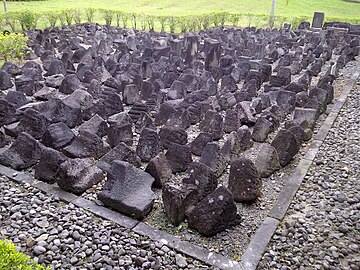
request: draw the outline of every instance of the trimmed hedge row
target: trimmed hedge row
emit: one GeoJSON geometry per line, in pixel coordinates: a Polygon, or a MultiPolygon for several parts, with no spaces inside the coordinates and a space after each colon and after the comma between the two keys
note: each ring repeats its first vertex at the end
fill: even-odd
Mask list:
{"type": "MultiPolygon", "coordinates": [[[[214,27],[221,27],[225,25],[230,25],[236,27],[242,26],[269,27],[280,27],[286,22],[292,24],[295,28],[303,21],[310,21],[311,17],[304,16],[292,18],[281,16],[270,17],[270,15],[246,14],[240,14],[225,12],[217,12],[199,15],[179,16],[158,16],[135,13],[131,13],[117,10],[88,8],[89,9],[66,9],[58,11],[51,11],[40,14],[29,10],[18,12],[9,12],[7,19],[3,13],[0,19],[0,28],[3,28],[5,22],[9,25],[12,31],[16,31],[19,25],[22,30],[27,30],[36,28],[40,19],[42,22],[42,26],[46,27],[50,26],[79,24],[84,22],[95,23],[101,21],[108,25],[115,25],[119,27],[129,28],[129,27],[142,30],[152,30],[173,32],[178,32],[197,31],[214,27]]],[[[326,17],[327,21],[344,21],[344,18],[326,17]]],[[[347,19],[346,21],[354,23],[360,23],[360,19],[347,19]]]]}

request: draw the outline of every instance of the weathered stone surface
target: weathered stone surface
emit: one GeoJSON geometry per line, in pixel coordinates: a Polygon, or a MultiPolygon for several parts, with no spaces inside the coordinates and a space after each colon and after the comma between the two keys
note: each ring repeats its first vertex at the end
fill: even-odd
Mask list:
{"type": "Polygon", "coordinates": [[[49,125],[42,137],[42,143],[46,146],[51,147],[58,150],[62,148],[71,143],[71,141],[75,138],[75,134],[73,132],[68,126],[61,122],[49,125]]]}
{"type": "Polygon", "coordinates": [[[19,133],[20,132],[25,132],[27,133],[36,139],[41,139],[43,135],[46,131],[49,124],[49,122],[46,117],[42,115],[37,111],[31,108],[27,108],[29,109],[26,109],[21,117],[19,124],[17,128],[19,133]]]}
{"type": "Polygon", "coordinates": [[[51,148],[44,148],[41,154],[40,160],[39,161],[37,165],[36,163],[35,170],[35,178],[48,183],[52,184],[56,182],[58,178],[58,172],[60,164],[66,161],[67,157],[60,152],[51,148]]]}
{"type": "Polygon", "coordinates": [[[55,88],[59,88],[62,83],[62,82],[64,79],[64,75],[60,74],[57,74],[50,76],[45,79],[45,85],[49,87],[55,88]]]}
{"type": "Polygon", "coordinates": [[[237,131],[232,131],[229,135],[227,139],[223,145],[221,149],[221,153],[226,161],[229,162],[235,159],[237,159],[240,154],[240,153],[244,151],[244,146],[241,141],[240,136],[237,131]]]}
{"type": "Polygon", "coordinates": [[[126,85],[124,90],[123,93],[123,102],[128,105],[132,105],[137,102],[141,101],[140,92],[137,86],[138,85],[132,84],[130,85],[126,85]]]}
{"type": "Polygon", "coordinates": [[[2,99],[0,99],[0,127],[11,123],[17,120],[15,114],[16,110],[14,106],[7,101],[2,99]]]}
{"type": "Polygon", "coordinates": [[[59,88],[59,91],[62,93],[66,94],[70,94],[79,89],[81,85],[81,83],[77,76],[74,74],[69,74],[71,75],[66,75],[61,84],[59,88]]]}
{"type": "Polygon", "coordinates": [[[112,162],[107,175],[107,180],[101,192],[98,194],[98,198],[107,206],[112,208],[115,210],[134,218],[143,219],[151,210],[155,199],[155,195],[151,189],[154,179],[152,176],[128,163],[116,160],[112,162]]]}
{"type": "Polygon", "coordinates": [[[306,127],[310,127],[308,128],[313,129],[315,126],[316,121],[318,116],[317,113],[318,112],[314,109],[308,108],[296,108],[294,112],[294,116],[293,118],[295,123],[296,123],[301,126],[306,127]],[[304,121],[306,121],[308,126],[304,126],[304,121]]]}
{"type": "Polygon", "coordinates": [[[201,156],[202,153],[204,148],[205,148],[206,144],[212,141],[213,141],[212,134],[205,132],[201,132],[190,144],[190,149],[193,154],[199,156],[201,156]]]}
{"type": "Polygon", "coordinates": [[[118,160],[125,161],[132,164],[137,167],[141,166],[141,161],[139,157],[136,155],[135,151],[126,145],[125,143],[121,142],[102,157],[100,159],[97,164],[97,166],[103,170],[106,173],[109,169],[113,160],[118,160]]]}
{"type": "Polygon", "coordinates": [[[257,142],[264,142],[267,138],[270,133],[274,131],[274,128],[273,123],[272,123],[264,117],[259,117],[256,122],[252,133],[252,139],[257,142]]]}
{"type": "Polygon", "coordinates": [[[242,158],[235,160],[231,163],[229,177],[229,189],[232,193],[236,202],[241,202],[250,203],[256,200],[261,194],[262,182],[257,170],[255,166],[252,161],[246,158],[242,158]]]}
{"type": "Polygon", "coordinates": [[[199,162],[204,164],[208,166],[214,173],[215,177],[220,177],[224,172],[227,166],[227,161],[222,154],[221,151],[219,144],[215,142],[209,142],[205,147],[200,158],[199,162]]]}
{"type": "Polygon", "coordinates": [[[183,128],[169,126],[165,126],[160,130],[159,134],[163,147],[167,149],[170,145],[172,143],[181,144],[179,145],[184,145],[187,143],[188,137],[186,132],[183,128]]]}
{"type": "Polygon", "coordinates": [[[73,128],[82,122],[82,117],[80,108],[72,107],[66,104],[60,99],[51,99],[39,105],[38,111],[48,119],[51,123],[64,122],[68,127],[73,128]]]}
{"type": "Polygon", "coordinates": [[[185,109],[178,109],[174,112],[173,112],[167,120],[165,124],[167,126],[171,126],[186,129],[191,125],[188,111],[185,109]]]}
{"type": "Polygon", "coordinates": [[[222,186],[201,200],[195,207],[191,209],[187,216],[188,220],[189,227],[196,229],[200,233],[206,236],[212,236],[224,230],[240,223],[240,217],[237,213],[237,210],[232,194],[226,187],[222,186]]]}
{"type": "Polygon", "coordinates": [[[24,105],[28,103],[28,101],[26,97],[23,93],[15,91],[8,91],[8,92],[5,98],[8,102],[12,104],[15,108],[19,108],[24,105]]]}
{"type": "Polygon", "coordinates": [[[276,150],[279,156],[279,161],[282,167],[289,163],[291,159],[295,156],[298,151],[300,146],[299,145],[297,140],[294,135],[290,132],[286,130],[282,129],[278,133],[274,139],[271,144],[276,150]]]}
{"type": "Polygon", "coordinates": [[[208,110],[205,114],[204,118],[200,123],[199,127],[201,131],[210,133],[212,135],[213,139],[214,140],[218,140],[222,138],[224,132],[223,131],[223,120],[222,116],[215,111],[211,110],[208,110]]]}
{"type": "Polygon", "coordinates": [[[123,142],[130,146],[133,144],[132,122],[130,118],[127,113],[123,112],[122,112],[109,117],[108,121],[109,125],[108,132],[108,141],[111,147],[114,147],[120,143],[123,142]]]}
{"type": "Polygon", "coordinates": [[[105,120],[97,114],[96,113],[93,117],[79,126],[79,130],[80,132],[84,131],[89,132],[95,134],[101,138],[107,134],[108,126],[105,120]]]}
{"type": "Polygon", "coordinates": [[[256,121],[255,114],[255,110],[252,108],[251,103],[252,102],[247,101],[243,101],[239,103],[238,103],[235,108],[238,113],[239,121],[243,124],[249,125],[253,125],[256,121]]]}
{"type": "Polygon", "coordinates": [[[198,199],[200,200],[207,195],[212,192],[217,188],[218,182],[217,178],[215,176],[213,171],[206,165],[202,163],[198,162],[192,162],[189,166],[182,181],[183,181],[184,184],[191,184],[197,186],[198,192],[198,199]]]}
{"type": "Polygon", "coordinates": [[[98,183],[104,179],[104,175],[102,171],[94,165],[94,161],[91,159],[83,159],[78,158],[74,159],[68,159],[64,162],[60,164],[57,182],[60,188],[66,191],[76,194],[81,194],[94,185],[98,183]]]}
{"type": "Polygon", "coordinates": [[[32,78],[27,77],[23,75],[15,79],[15,83],[16,91],[18,91],[27,95],[28,96],[32,96],[40,87],[38,81],[37,81],[32,78]]]}
{"type": "Polygon", "coordinates": [[[0,90],[6,90],[12,87],[13,85],[13,84],[11,80],[11,76],[7,73],[4,71],[0,70],[0,90]]]}
{"type": "Polygon", "coordinates": [[[255,165],[259,174],[262,178],[268,177],[274,172],[280,169],[281,167],[276,149],[269,144],[265,143],[260,150],[257,156],[255,161],[255,165]]]}
{"type": "Polygon", "coordinates": [[[162,188],[167,181],[171,179],[172,175],[172,172],[171,167],[164,153],[161,152],[155,157],[151,159],[146,168],[145,171],[155,178],[154,187],[158,188],[162,188]]]}
{"type": "Polygon", "coordinates": [[[251,138],[251,132],[248,126],[244,125],[242,126],[241,126],[237,132],[239,136],[240,146],[240,151],[243,152],[252,147],[254,143],[252,139],[251,138]]]}
{"type": "Polygon", "coordinates": [[[31,136],[24,132],[20,133],[16,140],[13,142],[9,149],[4,152],[0,154],[0,164],[11,167],[14,169],[20,170],[28,168],[36,164],[39,159],[40,159],[42,151],[43,146],[31,136]]]}
{"type": "Polygon", "coordinates": [[[162,103],[164,104],[161,104],[159,111],[156,115],[155,118],[155,124],[159,126],[162,125],[164,125],[172,113],[173,113],[177,110],[174,107],[167,103],[162,103]]]}
{"type": "Polygon", "coordinates": [[[160,138],[156,130],[148,129],[149,128],[144,128],[141,133],[137,147],[136,152],[139,157],[143,162],[147,162],[149,161],[162,151],[162,148],[160,138]]]}
{"type": "Polygon", "coordinates": [[[241,126],[240,117],[238,111],[234,108],[230,108],[232,109],[228,109],[226,112],[224,123],[224,131],[227,133],[229,133],[233,131],[237,131],[240,127],[241,126]]]}
{"type": "Polygon", "coordinates": [[[83,110],[85,110],[91,108],[93,105],[93,97],[87,91],[83,90],[76,90],[63,100],[63,102],[67,105],[71,107],[76,108],[83,110]]]}
{"type": "Polygon", "coordinates": [[[192,159],[191,152],[188,146],[174,143],[170,143],[168,150],[165,155],[167,159],[168,160],[173,173],[185,171],[190,163],[192,162],[192,159]]]}
{"type": "Polygon", "coordinates": [[[184,184],[180,187],[167,183],[169,184],[165,184],[162,190],[162,198],[166,215],[172,224],[176,226],[183,222],[185,218],[185,214],[189,208],[196,205],[198,201],[198,194],[197,187],[193,185],[189,184],[190,185],[184,184]]]}
{"type": "Polygon", "coordinates": [[[85,131],[81,131],[77,137],[72,141],[70,145],[66,146],[62,151],[68,156],[74,158],[81,158],[92,157],[97,159],[106,153],[107,150],[102,139],[95,134],[85,131]]]}

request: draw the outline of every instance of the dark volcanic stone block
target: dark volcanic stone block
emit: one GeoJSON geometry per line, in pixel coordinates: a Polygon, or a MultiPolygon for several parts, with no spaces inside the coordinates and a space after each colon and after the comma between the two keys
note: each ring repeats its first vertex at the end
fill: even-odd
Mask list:
{"type": "Polygon", "coordinates": [[[114,160],[107,174],[107,180],[102,190],[98,195],[99,200],[103,202],[107,206],[112,208],[115,210],[134,218],[142,219],[150,212],[154,202],[155,196],[151,189],[154,179],[151,175],[135,167],[128,163],[117,160],[114,160]]]}
{"type": "Polygon", "coordinates": [[[281,167],[276,149],[269,144],[265,143],[260,150],[256,158],[255,163],[256,168],[259,173],[260,177],[265,178],[263,177],[268,177],[274,172],[280,169],[281,167]]]}
{"type": "Polygon", "coordinates": [[[58,178],[58,172],[60,164],[66,161],[67,157],[60,152],[51,148],[44,148],[39,161],[37,165],[35,167],[35,178],[36,178],[42,181],[52,184],[56,182],[58,178]]]}
{"type": "Polygon", "coordinates": [[[82,131],[72,142],[72,143],[64,148],[63,151],[67,156],[74,158],[80,158],[93,157],[97,159],[104,155],[106,151],[103,140],[95,134],[86,131],[82,131]]]}
{"type": "Polygon", "coordinates": [[[36,164],[39,159],[41,158],[42,148],[41,144],[28,134],[23,132],[19,134],[17,138],[10,147],[10,148],[1,154],[0,155],[0,164],[11,167],[15,169],[20,170],[28,168],[36,164]]]}
{"type": "Polygon", "coordinates": [[[31,96],[39,89],[39,85],[38,82],[31,78],[23,76],[16,78],[15,81],[16,91],[18,91],[27,95],[27,96],[31,96]]]}
{"type": "Polygon", "coordinates": [[[191,152],[188,146],[174,143],[170,143],[168,150],[165,155],[171,167],[173,173],[185,171],[190,163],[192,162],[192,157],[191,152]]]}
{"type": "Polygon", "coordinates": [[[0,99],[0,127],[11,123],[17,120],[15,114],[16,110],[14,106],[7,101],[2,99],[0,99]]]}
{"type": "Polygon", "coordinates": [[[58,173],[58,177],[57,182],[60,188],[66,191],[76,194],[80,194],[90,188],[104,179],[104,174],[100,169],[93,165],[94,163],[92,159],[83,159],[78,158],[74,159],[68,159],[60,165],[58,173]]]}
{"type": "Polygon", "coordinates": [[[170,180],[172,176],[172,172],[171,167],[164,153],[161,152],[155,157],[151,159],[146,168],[145,171],[155,178],[154,187],[161,188],[162,188],[165,183],[169,180],[170,180]]]}
{"type": "Polygon", "coordinates": [[[13,85],[13,84],[11,80],[11,76],[7,73],[4,71],[0,70],[0,90],[6,90],[12,87],[13,85]]]}
{"type": "Polygon", "coordinates": [[[162,151],[162,148],[160,138],[156,130],[148,129],[149,128],[144,128],[141,133],[137,147],[136,152],[137,154],[143,162],[147,162],[149,161],[162,151]]]}
{"type": "Polygon", "coordinates": [[[206,132],[202,132],[190,143],[190,147],[191,151],[194,155],[201,156],[203,150],[207,143],[213,141],[212,134],[206,132]]]}
{"type": "Polygon", "coordinates": [[[199,162],[204,164],[208,166],[214,173],[215,177],[220,177],[224,172],[227,166],[227,162],[223,155],[222,155],[220,147],[218,143],[214,142],[209,142],[205,147],[200,158],[199,162]]]}
{"type": "Polygon", "coordinates": [[[127,113],[123,112],[122,112],[109,117],[108,121],[109,125],[108,132],[108,141],[111,147],[115,147],[117,145],[121,142],[123,142],[130,146],[133,144],[132,122],[130,118],[127,113]]]}
{"type": "Polygon", "coordinates": [[[17,127],[19,132],[25,132],[32,136],[36,139],[41,139],[43,135],[47,129],[49,122],[46,117],[41,114],[37,111],[31,108],[27,108],[29,109],[26,109],[21,117],[18,127],[17,127]]]}
{"type": "Polygon", "coordinates": [[[251,160],[244,158],[239,158],[241,159],[234,160],[231,164],[229,176],[229,188],[233,195],[236,202],[252,202],[260,196],[261,192],[262,182],[257,170],[255,166],[251,160]]]}
{"type": "Polygon", "coordinates": [[[164,125],[172,113],[173,113],[177,110],[174,107],[167,103],[162,103],[164,104],[161,104],[159,111],[156,115],[155,118],[155,124],[159,126],[162,125],[164,125]]]}
{"type": "Polygon", "coordinates": [[[160,136],[163,147],[167,149],[171,143],[177,143],[175,144],[185,145],[187,142],[187,138],[188,140],[187,134],[185,130],[181,128],[169,126],[166,126],[160,129],[159,136],[160,136]]]}
{"type": "Polygon", "coordinates": [[[193,185],[187,185],[185,184],[179,187],[171,184],[166,184],[162,190],[162,198],[165,212],[167,216],[171,223],[177,226],[185,219],[185,214],[189,208],[196,205],[198,201],[197,187],[193,185]]]}
{"type": "Polygon", "coordinates": [[[207,195],[212,192],[217,188],[218,182],[216,177],[215,176],[213,171],[206,165],[202,163],[198,162],[192,162],[189,166],[183,179],[183,183],[186,184],[191,184],[197,186],[198,192],[198,199],[200,200],[207,195]]]}
{"type": "Polygon", "coordinates": [[[252,133],[252,139],[257,142],[264,142],[267,138],[268,136],[274,129],[273,123],[272,123],[264,117],[259,117],[256,122],[252,133]]]}
{"type": "Polygon", "coordinates": [[[51,147],[58,150],[62,148],[71,143],[71,141],[75,138],[75,134],[73,132],[67,125],[61,122],[49,125],[47,129],[42,138],[42,143],[46,146],[51,147]]]}
{"type": "Polygon", "coordinates": [[[126,85],[124,90],[123,93],[123,100],[125,104],[130,105],[135,104],[133,103],[137,102],[141,101],[140,92],[137,86],[138,85],[132,84],[130,85],[126,85]]]}
{"type": "Polygon", "coordinates": [[[65,94],[70,94],[74,92],[76,90],[80,89],[81,83],[77,76],[75,74],[72,74],[65,76],[59,88],[59,91],[65,94]]]}
{"type": "Polygon", "coordinates": [[[92,118],[85,122],[81,125],[79,127],[79,131],[86,131],[95,134],[101,138],[107,134],[108,126],[105,120],[97,114],[95,114],[92,118]]]}
{"type": "Polygon", "coordinates": [[[191,210],[187,216],[188,220],[189,227],[196,229],[200,233],[206,236],[212,236],[224,230],[240,223],[240,217],[237,213],[237,208],[232,195],[230,191],[226,187],[222,186],[204,198],[193,208],[191,210]]]}
{"type": "Polygon", "coordinates": [[[296,155],[298,151],[300,146],[297,140],[294,135],[290,132],[286,130],[280,130],[274,139],[271,144],[277,151],[279,156],[279,161],[282,167],[289,163],[292,158],[296,155]]]}
{"type": "Polygon", "coordinates": [[[141,166],[141,161],[139,157],[136,155],[135,151],[126,145],[125,143],[121,142],[116,147],[112,149],[106,154],[102,157],[100,159],[97,165],[100,168],[104,171],[107,172],[109,169],[113,160],[118,160],[125,161],[132,164],[137,167],[141,166]]]}
{"type": "Polygon", "coordinates": [[[10,103],[16,107],[14,108],[19,108],[24,105],[28,103],[28,101],[26,97],[23,93],[15,91],[8,91],[8,92],[5,99],[10,103]]]}
{"type": "Polygon", "coordinates": [[[199,127],[201,131],[211,133],[214,140],[218,140],[222,138],[224,132],[223,131],[223,120],[222,116],[215,111],[211,110],[208,110],[205,114],[204,118],[200,123],[199,127]]]}
{"type": "Polygon", "coordinates": [[[64,103],[69,106],[74,108],[78,108],[82,110],[85,110],[91,108],[93,105],[93,97],[87,91],[83,90],[76,90],[64,99],[63,100],[64,103]]]}

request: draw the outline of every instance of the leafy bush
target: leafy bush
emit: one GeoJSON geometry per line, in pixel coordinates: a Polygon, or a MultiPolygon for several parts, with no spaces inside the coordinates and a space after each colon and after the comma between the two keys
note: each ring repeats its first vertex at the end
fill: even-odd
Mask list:
{"type": "Polygon", "coordinates": [[[55,27],[57,22],[59,18],[59,14],[55,12],[50,11],[50,12],[45,13],[45,15],[48,20],[51,27],[55,27]]]}
{"type": "Polygon", "coordinates": [[[4,59],[6,61],[16,59],[20,59],[26,54],[27,44],[28,38],[22,34],[13,33],[7,34],[0,33],[0,54],[4,59]]]}
{"type": "Polygon", "coordinates": [[[93,23],[94,22],[94,18],[96,10],[95,8],[87,8],[85,11],[86,16],[87,20],[89,23],[93,23]]]}
{"type": "Polygon", "coordinates": [[[111,10],[103,9],[99,10],[101,11],[103,19],[105,20],[105,24],[107,25],[111,25],[113,18],[113,13],[115,13],[111,10]]]}
{"type": "Polygon", "coordinates": [[[19,270],[17,269],[26,270],[50,270],[50,267],[45,267],[38,264],[34,261],[28,256],[16,250],[16,247],[11,243],[5,240],[0,240],[0,269],[13,270],[19,270]]]}
{"type": "Polygon", "coordinates": [[[75,9],[74,11],[73,9],[74,20],[75,24],[81,24],[81,10],[79,9],[75,9]]]}
{"type": "Polygon", "coordinates": [[[28,10],[23,11],[18,13],[18,20],[21,26],[22,30],[28,30],[36,28],[37,23],[39,15],[35,12],[28,10]]]}

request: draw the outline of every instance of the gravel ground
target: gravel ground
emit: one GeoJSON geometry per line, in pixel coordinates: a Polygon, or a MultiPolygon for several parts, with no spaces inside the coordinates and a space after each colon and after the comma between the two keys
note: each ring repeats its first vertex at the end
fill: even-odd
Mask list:
{"type": "Polygon", "coordinates": [[[152,241],[147,238],[125,230],[121,227],[111,222],[99,219],[85,210],[70,204],[63,203],[56,197],[46,195],[34,188],[28,185],[21,186],[4,177],[0,177],[0,240],[5,238],[14,242],[19,250],[33,257],[44,265],[51,265],[53,269],[176,269],[212,269],[200,262],[176,252],[161,243],[152,241]]]}
{"type": "MultiPolygon", "coordinates": [[[[360,269],[360,173],[360,81],[358,80],[343,107],[336,121],[319,151],[303,183],[293,201],[286,216],[277,229],[257,269],[350,269],[355,270],[360,269]]],[[[344,73],[345,79],[354,73],[344,73]]]]}

